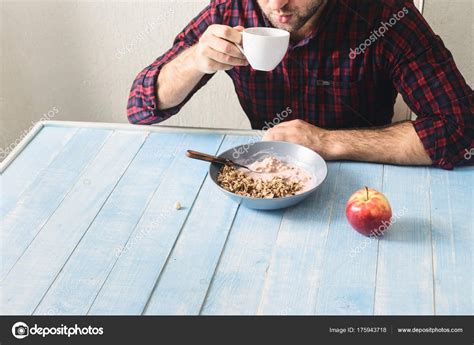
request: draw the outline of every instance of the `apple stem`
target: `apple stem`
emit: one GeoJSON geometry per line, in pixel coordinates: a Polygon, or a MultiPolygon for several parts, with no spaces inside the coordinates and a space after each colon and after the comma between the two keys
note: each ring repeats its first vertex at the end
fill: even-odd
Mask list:
{"type": "Polygon", "coordinates": [[[369,193],[368,188],[369,187],[365,186],[366,192],[366,201],[370,200],[369,199],[369,193]]]}

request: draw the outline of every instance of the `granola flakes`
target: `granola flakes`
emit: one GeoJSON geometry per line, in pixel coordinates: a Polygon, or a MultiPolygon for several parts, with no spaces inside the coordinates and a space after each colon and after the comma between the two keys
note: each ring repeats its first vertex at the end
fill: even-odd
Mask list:
{"type": "Polygon", "coordinates": [[[232,165],[225,165],[220,171],[217,177],[217,181],[220,186],[228,191],[238,195],[256,198],[279,198],[294,195],[304,187],[304,183],[300,181],[295,181],[279,176],[275,176],[268,180],[253,178],[247,175],[245,172],[238,170],[232,165]]]}

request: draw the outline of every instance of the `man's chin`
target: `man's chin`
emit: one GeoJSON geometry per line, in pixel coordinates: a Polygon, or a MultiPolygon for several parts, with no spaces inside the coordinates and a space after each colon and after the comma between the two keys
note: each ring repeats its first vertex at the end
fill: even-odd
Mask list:
{"type": "Polygon", "coordinates": [[[291,33],[295,31],[294,25],[290,23],[285,23],[285,24],[277,22],[274,20],[270,20],[271,23],[275,28],[285,30],[291,33]]]}

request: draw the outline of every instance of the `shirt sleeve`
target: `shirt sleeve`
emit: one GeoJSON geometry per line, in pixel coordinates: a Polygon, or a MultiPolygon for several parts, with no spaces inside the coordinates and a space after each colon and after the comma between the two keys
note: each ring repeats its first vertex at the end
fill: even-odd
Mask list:
{"type": "Polygon", "coordinates": [[[399,13],[399,19],[396,24],[389,28],[379,47],[382,51],[379,55],[381,59],[380,63],[388,70],[395,87],[409,107],[418,117],[412,123],[426,151],[432,160],[434,165],[446,169],[451,169],[455,166],[467,163],[464,156],[474,145],[474,99],[473,92],[460,73],[449,50],[445,46],[439,36],[435,35],[427,23],[411,1],[399,1],[403,8],[391,9],[390,18],[394,12],[399,13]],[[400,18],[403,11],[404,16],[400,18]]]}
{"type": "Polygon", "coordinates": [[[178,105],[168,109],[163,110],[159,110],[157,106],[157,95],[156,82],[161,69],[164,65],[178,56],[182,51],[187,49],[196,44],[201,36],[206,30],[208,26],[218,21],[219,15],[215,4],[212,0],[211,3],[194,18],[175,38],[172,48],[154,61],[151,65],[147,67],[138,74],[134,81],[131,89],[127,106],[127,114],[129,122],[135,124],[151,124],[160,122],[179,112],[179,111],[195,93],[211,79],[214,74],[206,74],[198,83],[186,98],[178,105]]]}

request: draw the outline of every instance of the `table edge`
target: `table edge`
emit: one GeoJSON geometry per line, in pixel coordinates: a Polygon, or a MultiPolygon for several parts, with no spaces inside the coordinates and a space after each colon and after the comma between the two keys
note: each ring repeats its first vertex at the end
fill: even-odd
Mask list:
{"type": "Polygon", "coordinates": [[[139,125],[123,123],[91,122],[69,121],[48,121],[38,121],[30,131],[0,164],[0,174],[2,174],[15,159],[44,127],[84,128],[91,128],[115,130],[131,131],[156,133],[161,132],[170,132],[181,133],[186,132],[190,133],[215,134],[240,135],[255,135],[262,132],[258,130],[246,129],[236,130],[236,129],[197,127],[189,127],[158,125],[139,125]]]}
{"type": "Polygon", "coordinates": [[[41,130],[44,126],[44,123],[38,121],[33,127],[21,141],[13,149],[1,163],[0,161],[0,174],[2,174],[6,169],[23,150],[34,138],[41,130]]]}

